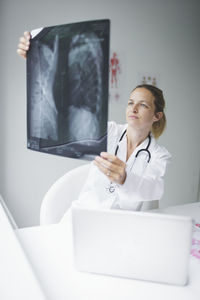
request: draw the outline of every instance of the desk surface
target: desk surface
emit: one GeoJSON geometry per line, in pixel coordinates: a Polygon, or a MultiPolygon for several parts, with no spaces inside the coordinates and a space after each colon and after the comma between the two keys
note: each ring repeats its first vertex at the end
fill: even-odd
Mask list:
{"type": "MultiPolygon", "coordinates": [[[[76,271],[73,265],[71,224],[69,217],[68,222],[55,225],[27,228],[16,230],[17,235],[31,262],[49,300],[75,299],[88,300],[109,300],[113,299],[118,300],[141,300],[145,299],[164,300],[173,300],[177,299],[186,300],[200,300],[200,260],[191,257],[190,265],[189,284],[184,287],[161,284],[136,280],[117,278],[106,276],[83,273],[76,271]]],[[[162,211],[166,213],[183,214],[195,215],[198,209],[200,213],[200,203],[184,207],[180,206],[163,210],[162,211]]]]}
{"type": "Polygon", "coordinates": [[[5,206],[1,205],[0,201],[0,300],[9,300],[18,299],[23,300],[32,299],[42,300],[46,299],[39,282],[33,271],[33,269],[22,248],[9,221],[8,216],[5,210],[5,206]]]}

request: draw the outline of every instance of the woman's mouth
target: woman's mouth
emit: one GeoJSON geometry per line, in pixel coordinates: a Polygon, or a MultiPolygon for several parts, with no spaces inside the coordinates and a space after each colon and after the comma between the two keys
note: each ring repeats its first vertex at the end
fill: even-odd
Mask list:
{"type": "Polygon", "coordinates": [[[139,119],[139,117],[135,115],[131,115],[129,116],[128,117],[128,118],[133,119],[139,119]]]}

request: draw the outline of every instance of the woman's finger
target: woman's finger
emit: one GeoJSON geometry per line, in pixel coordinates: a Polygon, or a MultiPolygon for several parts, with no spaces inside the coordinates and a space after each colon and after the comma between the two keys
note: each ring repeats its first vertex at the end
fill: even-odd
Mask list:
{"type": "Polygon", "coordinates": [[[30,41],[24,38],[25,37],[20,37],[19,41],[19,45],[24,45],[22,46],[27,47],[27,50],[30,44],[30,41]]]}
{"type": "Polygon", "coordinates": [[[108,153],[109,152],[101,152],[100,156],[106,160],[107,160],[113,163],[113,164],[120,165],[124,165],[125,163],[116,156],[108,153]]]}
{"type": "Polygon", "coordinates": [[[24,34],[25,37],[29,40],[30,40],[31,35],[29,31],[25,31],[24,34]]]}
{"type": "Polygon", "coordinates": [[[118,172],[118,166],[113,163],[110,161],[100,157],[101,156],[97,156],[95,159],[96,162],[98,162],[98,164],[102,165],[102,167],[106,168],[106,169],[114,172],[118,172]]]}
{"type": "Polygon", "coordinates": [[[99,160],[94,160],[94,164],[98,167],[100,171],[106,175],[108,177],[110,177],[112,171],[110,170],[99,162],[97,161],[99,160]]]}
{"type": "Polygon", "coordinates": [[[21,50],[27,51],[29,48],[29,46],[21,42],[18,44],[18,49],[23,49],[21,50]]]}
{"type": "Polygon", "coordinates": [[[103,166],[99,163],[96,161],[94,161],[94,163],[105,176],[107,176],[108,179],[113,182],[119,183],[121,183],[116,180],[117,174],[111,170],[103,166]]]}
{"type": "Polygon", "coordinates": [[[96,157],[95,160],[104,167],[118,174],[120,174],[124,173],[126,168],[126,164],[115,156],[113,155],[108,155],[110,154],[106,155],[109,159],[106,159],[99,156],[96,157]]]}
{"type": "Polygon", "coordinates": [[[17,49],[17,53],[21,56],[25,58],[26,58],[26,51],[25,51],[21,49],[17,49]]]}
{"type": "Polygon", "coordinates": [[[106,160],[99,157],[96,157],[95,161],[94,159],[94,164],[98,167],[101,172],[108,177],[109,180],[120,184],[123,184],[126,178],[126,173],[125,166],[117,166],[107,161],[106,160]]]}

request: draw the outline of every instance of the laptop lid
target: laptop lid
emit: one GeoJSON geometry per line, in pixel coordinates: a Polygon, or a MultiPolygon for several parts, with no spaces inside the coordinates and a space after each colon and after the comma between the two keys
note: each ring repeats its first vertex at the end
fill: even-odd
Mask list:
{"type": "Polygon", "coordinates": [[[187,284],[188,274],[189,256],[191,243],[192,229],[192,219],[189,217],[169,215],[157,213],[125,211],[119,210],[95,210],[72,207],[72,214],[73,235],[74,255],[74,262],[77,269],[82,271],[123,277],[172,284],[183,285],[187,284]]]}

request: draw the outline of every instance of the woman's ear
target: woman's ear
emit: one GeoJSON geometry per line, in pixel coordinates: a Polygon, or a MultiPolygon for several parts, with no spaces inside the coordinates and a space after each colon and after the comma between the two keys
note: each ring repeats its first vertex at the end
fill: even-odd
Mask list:
{"type": "Polygon", "coordinates": [[[163,112],[158,112],[156,113],[155,114],[153,120],[155,122],[160,120],[163,116],[163,112]]]}

